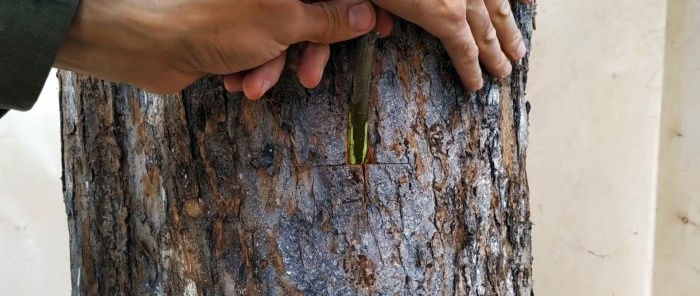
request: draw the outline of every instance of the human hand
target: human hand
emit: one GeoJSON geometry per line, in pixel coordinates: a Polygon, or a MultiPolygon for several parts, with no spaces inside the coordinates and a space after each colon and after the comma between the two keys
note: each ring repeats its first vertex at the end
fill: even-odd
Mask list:
{"type": "MultiPolygon", "coordinates": [[[[328,44],[360,36],[370,31],[375,25],[376,18],[374,9],[369,2],[361,0],[334,0],[309,4],[296,0],[157,0],[153,1],[131,0],[82,0],[67,37],[58,53],[55,65],[60,68],[84,72],[116,82],[127,82],[157,93],[169,93],[179,91],[206,74],[221,74],[236,73],[267,64],[277,64],[289,45],[306,41],[318,44],[328,44]]],[[[312,51],[317,47],[308,47],[304,55],[316,56],[312,51]]],[[[302,64],[310,65],[318,62],[313,60],[302,64]]],[[[271,86],[273,81],[260,81],[271,86]]]]}
{"type": "MultiPolygon", "coordinates": [[[[512,67],[509,60],[518,61],[524,57],[527,50],[511,11],[509,0],[371,0],[378,6],[400,17],[416,24],[440,39],[451,58],[458,73],[464,85],[471,90],[477,90],[483,88],[483,82],[479,62],[483,63],[486,69],[493,75],[500,78],[505,78],[511,73],[512,67]]],[[[534,0],[517,0],[522,3],[532,3],[534,0]]]]}
{"type": "MultiPolygon", "coordinates": [[[[243,91],[245,95],[248,99],[255,100],[260,98],[269,90],[271,86],[277,83],[284,69],[286,61],[286,54],[283,52],[280,56],[256,68],[247,71],[225,75],[223,80],[226,90],[232,92],[243,91]]],[[[297,76],[302,85],[307,88],[314,88],[320,83],[325,67],[330,57],[330,46],[327,44],[309,43],[302,44],[304,50],[298,62],[298,67],[296,70],[297,76]]],[[[377,9],[375,30],[381,38],[390,34],[393,27],[393,20],[391,15],[383,9],[377,9]]]]}

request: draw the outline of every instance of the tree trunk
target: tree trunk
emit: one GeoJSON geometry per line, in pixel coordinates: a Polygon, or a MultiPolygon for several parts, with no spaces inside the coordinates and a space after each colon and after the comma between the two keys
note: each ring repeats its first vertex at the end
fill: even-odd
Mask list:
{"type": "MultiPolygon", "coordinates": [[[[354,42],[337,45],[320,88],[305,91],[289,72],[264,100],[246,101],[241,95],[227,93],[216,76],[202,80],[179,95],[151,95],[135,88],[69,72],[61,72],[65,200],[70,232],[72,286],[74,295],[532,295],[530,228],[525,159],[527,140],[527,110],[524,98],[527,58],[515,68],[512,77],[502,83],[487,79],[486,87],[478,93],[466,93],[438,42],[412,25],[399,24],[391,38],[377,42],[370,87],[368,163],[349,166],[347,135],[349,106],[353,82],[354,42]]],[[[532,30],[532,10],[515,4],[516,15],[528,41],[532,30]]]]}

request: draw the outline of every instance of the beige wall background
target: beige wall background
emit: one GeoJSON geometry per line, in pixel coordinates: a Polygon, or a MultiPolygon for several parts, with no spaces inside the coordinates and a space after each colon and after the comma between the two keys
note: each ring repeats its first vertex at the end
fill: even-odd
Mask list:
{"type": "Polygon", "coordinates": [[[700,1],[696,0],[669,1],[669,12],[666,51],[666,69],[665,73],[661,128],[659,167],[659,180],[654,271],[654,295],[690,296],[700,295],[700,53],[700,1]]]}
{"type": "Polygon", "coordinates": [[[61,166],[58,93],[58,82],[53,71],[34,109],[26,113],[10,112],[0,122],[0,193],[0,296],[21,296],[70,295],[69,254],[67,220],[63,204],[61,179],[61,166]]]}
{"type": "Polygon", "coordinates": [[[532,103],[530,145],[528,159],[532,204],[535,295],[556,296],[642,296],[651,295],[654,225],[659,127],[664,67],[664,51],[666,0],[571,1],[542,0],[539,5],[529,84],[528,98],[532,103]]]}
{"type": "MultiPolygon", "coordinates": [[[[579,295],[652,296],[700,295],[700,155],[700,64],[700,0],[672,0],[564,1],[540,0],[533,50],[528,98],[532,103],[529,166],[532,204],[535,289],[537,296],[579,295]]],[[[28,113],[10,113],[0,123],[0,230],[0,295],[70,295],[67,225],[61,194],[60,143],[58,121],[57,82],[52,73],[37,106],[28,113]]]]}

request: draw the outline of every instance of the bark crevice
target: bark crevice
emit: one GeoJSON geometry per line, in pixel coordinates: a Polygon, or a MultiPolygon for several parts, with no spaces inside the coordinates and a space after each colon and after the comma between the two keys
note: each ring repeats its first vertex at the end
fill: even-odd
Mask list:
{"type": "MultiPolygon", "coordinates": [[[[439,42],[413,26],[400,23],[391,39],[379,41],[372,77],[369,110],[369,165],[347,165],[347,128],[352,77],[348,77],[354,56],[352,43],[334,46],[334,55],[319,89],[304,90],[288,72],[270,94],[256,103],[224,91],[219,78],[207,77],[179,95],[159,96],[74,73],[61,72],[64,190],[70,233],[73,295],[532,295],[530,228],[525,161],[527,142],[527,109],[524,97],[527,58],[514,67],[513,76],[505,81],[486,80],[485,90],[475,93],[464,92],[439,42]]],[[[532,31],[532,10],[517,4],[514,11],[527,39],[532,31]]]]}

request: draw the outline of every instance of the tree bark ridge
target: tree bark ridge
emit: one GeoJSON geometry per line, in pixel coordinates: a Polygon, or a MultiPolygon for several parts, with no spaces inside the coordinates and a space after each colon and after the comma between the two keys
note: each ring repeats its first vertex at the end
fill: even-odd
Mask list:
{"type": "MultiPolygon", "coordinates": [[[[252,102],[237,94],[226,93],[217,77],[206,78],[178,95],[159,96],[74,73],[60,72],[65,198],[70,233],[73,295],[532,295],[530,227],[525,160],[527,144],[527,110],[524,98],[527,58],[515,67],[511,78],[500,82],[488,79],[483,90],[476,93],[464,92],[455,73],[437,41],[412,25],[400,24],[390,39],[378,41],[371,84],[369,164],[348,166],[347,127],[352,84],[353,44],[334,46],[334,54],[320,88],[305,91],[289,72],[264,100],[252,102]]],[[[532,30],[532,9],[515,4],[515,13],[528,41],[532,30]]]]}

